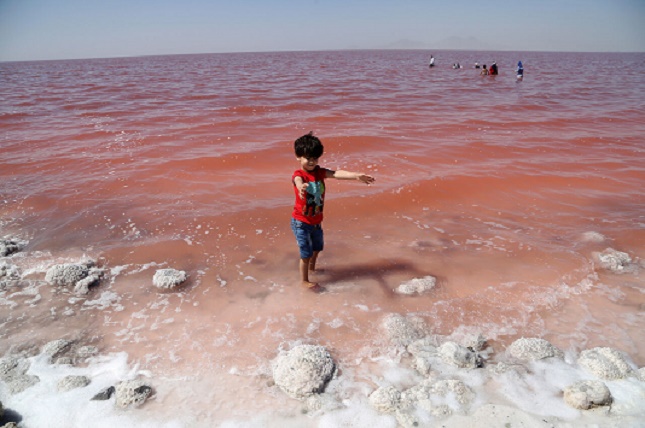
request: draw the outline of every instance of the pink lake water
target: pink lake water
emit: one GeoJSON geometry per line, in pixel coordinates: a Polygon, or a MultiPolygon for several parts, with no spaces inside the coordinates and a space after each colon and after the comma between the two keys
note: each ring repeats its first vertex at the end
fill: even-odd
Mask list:
{"type": "Polygon", "coordinates": [[[636,365],[645,366],[645,276],[645,76],[645,54],[437,51],[437,66],[429,70],[425,51],[341,51],[192,55],[0,64],[0,236],[17,236],[28,242],[24,250],[6,259],[19,267],[30,285],[22,292],[4,290],[0,296],[0,352],[64,337],[94,344],[104,353],[126,351],[129,360],[161,382],[157,399],[147,407],[157,411],[172,402],[184,405],[204,427],[228,418],[251,418],[259,413],[284,415],[298,407],[270,386],[270,359],[296,343],[324,344],[348,374],[383,350],[378,326],[384,314],[414,314],[424,319],[432,333],[446,336],[458,331],[481,331],[498,354],[519,337],[541,337],[571,353],[597,346],[611,346],[628,354],[636,365]],[[328,180],[324,225],[326,245],[314,277],[328,292],[317,295],[299,286],[297,248],[289,224],[294,196],[289,177],[297,167],[292,141],[313,129],[326,147],[321,166],[364,172],[377,178],[374,185],[328,180]],[[84,298],[42,283],[47,269],[52,264],[76,262],[87,255],[108,272],[103,281],[84,298]],[[621,275],[600,268],[593,254],[609,247],[630,254],[634,268],[621,275]],[[152,275],[159,268],[185,269],[190,279],[176,292],[161,292],[152,287],[152,275]],[[439,280],[434,291],[415,298],[392,293],[402,282],[431,275],[439,280]],[[499,76],[480,76],[473,63],[499,64],[499,76]],[[525,78],[517,82],[514,71],[518,59],[524,62],[525,78]]]}

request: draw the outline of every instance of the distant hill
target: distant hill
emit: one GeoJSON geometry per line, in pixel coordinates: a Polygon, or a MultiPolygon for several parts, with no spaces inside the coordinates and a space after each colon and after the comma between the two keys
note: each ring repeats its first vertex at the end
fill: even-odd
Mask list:
{"type": "Polygon", "coordinates": [[[402,39],[384,46],[384,48],[389,49],[428,49],[432,47],[430,44],[422,42],[406,39],[402,39]]]}
{"type": "Polygon", "coordinates": [[[437,43],[438,48],[444,49],[459,50],[489,50],[493,48],[486,43],[481,41],[475,37],[465,37],[453,36],[448,38],[442,39],[439,41],[437,43]]]}
{"type": "Polygon", "coordinates": [[[494,48],[486,43],[481,41],[475,37],[465,37],[454,36],[442,39],[436,42],[430,43],[407,39],[401,39],[382,47],[386,49],[435,49],[458,50],[491,50],[494,48]]]}

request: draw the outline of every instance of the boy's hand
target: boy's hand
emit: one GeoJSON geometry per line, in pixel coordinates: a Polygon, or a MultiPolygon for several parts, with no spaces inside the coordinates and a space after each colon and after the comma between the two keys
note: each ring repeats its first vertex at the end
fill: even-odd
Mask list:
{"type": "Polygon", "coordinates": [[[374,177],[367,175],[363,174],[359,174],[357,177],[358,180],[364,183],[369,185],[373,183],[374,183],[375,179],[374,177]]]}
{"type": "Polygon", "coordinates": [[[301,200],[302,199],[304,199],[307,191],[308,185],[309,184],[305,182],[300,186],[298,186],[298,188],[301,200]]]}

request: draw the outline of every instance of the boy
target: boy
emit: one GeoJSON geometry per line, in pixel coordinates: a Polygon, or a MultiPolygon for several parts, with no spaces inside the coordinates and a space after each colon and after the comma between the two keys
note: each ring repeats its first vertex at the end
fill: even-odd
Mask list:
{"type": "Polygon", "coordinates": [[[315,291],[321,291],[322,287],[315,283],[309,281],[309,272],[315,271],[316,262],[319,252],[323,250],[324,241],[321,223],[323,219],[323,210],[325,194],[325,178],[333,178],[343,180],[357,180],[370,185],[376,180],[372,177],[364,174],[339,170],[335,171],[320,167],[318,162],[323,153],[323,146],[320,140],[311,132],[295,140],[294,146],[295,155],[301,167],[293,173],[292,179],[295,195],[295,203],[291,221],[291,226],[297,241],[300,252],[300,272],[302,284],[315,291]]]}

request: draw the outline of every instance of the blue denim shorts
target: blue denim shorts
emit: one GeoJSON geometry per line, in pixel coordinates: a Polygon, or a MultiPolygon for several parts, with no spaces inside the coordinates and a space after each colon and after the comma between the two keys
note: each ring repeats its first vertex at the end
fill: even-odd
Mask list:
{"type": "Polygon", "coordinates": [[[312,257],[314,252],[322,251],[324,246],[323,230],[320,224],[316,225],[310,225],[293,218],[291,220],[291,227],[296,238],[300,252],[300,257],[304,259],[312,257]]]}

